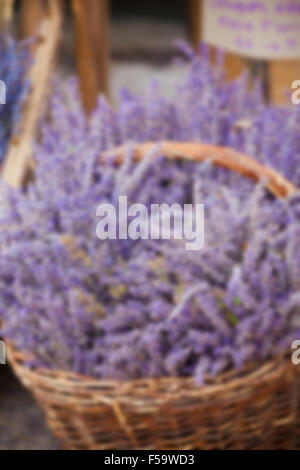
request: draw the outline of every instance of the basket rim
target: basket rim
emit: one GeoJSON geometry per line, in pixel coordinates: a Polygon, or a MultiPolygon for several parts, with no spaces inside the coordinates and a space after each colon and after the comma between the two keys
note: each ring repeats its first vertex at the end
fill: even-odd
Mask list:
{"type": "Polygon", "coordinates": [[[141,143],[130,143],[114,147],[102,152],[98,161],[105,162],[107,158],[111,157],[115,158],[117,163],[122,163],[128,150],[132,151],[134,159],[138,161],[142,159],[148,154],[153,152],[155,156],[162,155],[169,159],[183,158],[184,160],[198,162],[208,161],[217,166],[226,168],[251,180],[256,181],[264,180],[266,189],[277,198],[286,197],[295,194],[299,189],[277,170],[270,166],[261,163],[253,157],[227,146],[208,144],[198,141],[189,141],[163,140],[158,142],[150,141],[145,141],[141,143]]]}
{"type": "Polygon", "coordinates": [[[268,377],[268,383],[270,376],[280,376],[284,368],[288,367],[289,371],[293,371],[293,365],[289,358],[288,352],[276,356],[268,359],[263,363],[254,362],[245,367],[241,372],[233,369],[218,375],[215,379],[211,379],[202,385],[197,385],[193,376],[185,377],[180,376],[139,378],[130,380],[121,380],[105,378],[98,378],[60,369],[48,369],[44,367],[31,368],[24,363],[33,357],[14,347],[13,343],[8,343],[7,351],[9,360],[15,369],[30,380],[45,384],[49,387],[59,382],[63,389],[65,387],[78,391],[81,389],[93,391],[111,392],[115,391],[117,395],[130,391],[137,395],[144,394],[142,393],[150,387],[158,392],[173,391],[177,393],[180,388],[185,396],[192,395],[203,396],[216,393],[220,391],[239,389],[255,385],[262,382],[268,377]]]}

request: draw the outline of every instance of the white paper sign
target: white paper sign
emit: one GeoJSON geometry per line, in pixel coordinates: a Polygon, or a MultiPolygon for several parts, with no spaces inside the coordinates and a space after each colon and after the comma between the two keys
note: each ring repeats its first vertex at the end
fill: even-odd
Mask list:
{"type": "Polygon", "coordinates": [[[300,0],[291,1],[287,0],[203,0],[202,28],[204,41],[209,44],[240,55],[261,59],[300,59],[300,0]]]}

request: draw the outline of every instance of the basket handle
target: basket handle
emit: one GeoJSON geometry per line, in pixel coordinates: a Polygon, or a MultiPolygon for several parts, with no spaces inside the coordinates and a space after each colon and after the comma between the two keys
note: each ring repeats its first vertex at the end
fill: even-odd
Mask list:
{"type": "Polygon", "coordinates": [[[59,0],[48,0],[48,14],[43,20],[41,24],[36,48],[34,53],[33,62],[28,72],[28,77],[31,87],[28,95],[22,107],[21,114],[20,128],[17,134],[12,136],[10,144],[6,155],[1,174],[2,179],[8,184],[15,188],[21,188],[24,182],[27,169],[33,166],[32,147],[32,143],[35,137],[38,120],[42,112],[48,83],[50,76],[59,39],[61,28],[62,15],[59,0]]]}
{"type": "MultiPolygon", "coordinates": [[[[255,181],[259,181],[261,179],[265,179],[268,190],[276,197],[286,197],[296,192],[298,188],[290,182],[277,171],[260,163],[251,157],[236,151],[228,147],[224,147],[213,145],[194,142],[164,141],[161,144],[160,153],[168,158],[176,158],[180,157],[189,160],[197,161],[201,162],[206,161],[210,161],[215,164],[229,169],[249,178],[255,181]]],[[[140,160],[154,148],[158,144],[153,142],[147,142],[139,144],[133,145],[132,149],[133,153],[134,160],[140,160]]],[[[123,161],[127,146],[123,145],[112,149],[103,153],[100,158],[104,159],[109,156],[114,156],[119,162],[123,161]]]]}

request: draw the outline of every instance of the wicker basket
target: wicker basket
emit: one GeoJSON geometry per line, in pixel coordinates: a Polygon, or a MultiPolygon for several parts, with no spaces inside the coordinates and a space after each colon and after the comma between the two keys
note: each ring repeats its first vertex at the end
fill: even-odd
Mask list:
{"type": "MultiPolygon", "coordinates": [[[[171,449],[296,449],[298,434],[297,422],[299,403],[298,395],[297,370],[289,358],[281,357],[265,363],[250,366],[237,376],[233,371],[220,376],[203,387],[196,386],[193,378],[175,378],[143,379],[125,382],[99,380],[62,371],[38,369],[32,370],[26,366],[26,360],[22,353],[9,346],[8,351],[9,359],[17,375],[25,386],[29,388],[44,411],[49,425],[65,449],[158,449],[162,450],[171,449]]],[[[190,143],[163,142],[163,153],[167,157],[181,157],[200,161],[211,158],[214,163],[224,166],[254,179],[258,179],[263,176],[270,191],[277,196],[286,196],[296,189],[278,173],[230,149],[190,143]]],[[[155,144],[148,143],[135,146],[135,158],[140,159],[155,144]]],[[[122,160],[124,153],[124,148],[113,149],[114,154],[122,160]]]]}
{"type": "Polygon", "coordinates": [[[26,367],[21,354],[9,348],[9,359],[17,375],[25,386],[29,388],[45,413],[48,424],[65,449],[107,450],[140,449],[174,450],[209,449],[296,449],[296,438],[298,391],[294,368],[289,360],[282,358],[245,372],[243,376],[237,377],[229,373],[220,377],[216,383],[198,388],[192,378],[168,378],[141,380],[121,383],[117,381],[99,380],[61,371],[39,370],[33,371],[26,367]]]}

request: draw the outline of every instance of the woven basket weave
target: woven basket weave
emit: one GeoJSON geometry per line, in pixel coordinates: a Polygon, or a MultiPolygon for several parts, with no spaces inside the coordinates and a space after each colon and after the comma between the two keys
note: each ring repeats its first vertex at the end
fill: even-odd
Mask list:
{"type": "Polygon", "coordinates": [[[45,413],[48,424],[65,449],[109,450],[134,449],[180,450],[203,449],[295,449],[297,436],[297,417],[298,387],[295,377],[295,370],[290,361],[286,359],[269,362],[258,368],[246,371],[241,378],[230,374],[220,376],[217,382],[203,387],[197,387],[193,379],[179,378],[168,378],[139,380],[121,383],[116,381],[98,380],[61,371],[40,370],[32,371],[23,365],[23,355],[9,349],[9,359],[17,375],[25,386],[29,388],[45,413]]]}
{"type": "MultiPolygon", "coordinates": [[[[29,388],[44,411],[49,425],[65,449],[99,449],[103,450],[132,449],[188,449],[295,449],[300,435],[298,427],[299,391],[297,369],[288,358],[281,357],[263,364],[253,364],[238,375],[233,372],[226,373],[202,387],[196,386],[193,378],[173,378],[143,379],[125,382],[95,379],[68,372],[42,369],[32,370],[28,368],[23,354],[9,345],[8,350],[9,359],[17,375],[25,386],[29,388]]],[[[269,189],[274,195],[282,197],[292,193],[296,189],[278,173],[237,152],[224,148],[188,143],[164,142],[162,153],[168,157],[181,157],[199,161],[207,159],[257,180],[263,176],[269,189]]],[[[135,158],[140,159],[152,146],[152,142],[135,146],[135,158]]],[[[122,160],[124,153],[124,148],[117,148],[112,152],[122,160]]]]}

